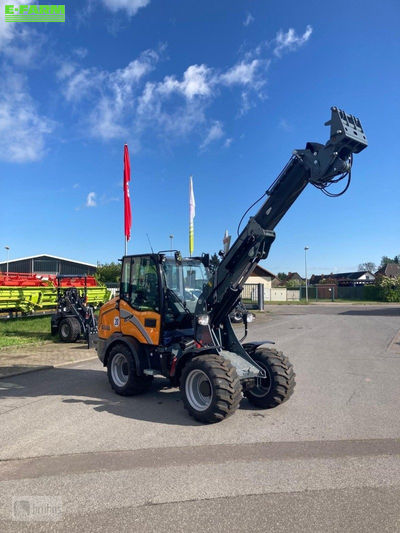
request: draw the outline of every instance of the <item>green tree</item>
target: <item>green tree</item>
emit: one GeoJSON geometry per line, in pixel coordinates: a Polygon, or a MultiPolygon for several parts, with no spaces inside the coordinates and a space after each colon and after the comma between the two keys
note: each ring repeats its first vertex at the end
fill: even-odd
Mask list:
{"type": "Polygon", "coordinates": [[[121,265],[117,263],[112,262],[110,263],[98,264],[97,269],[96,276],[98,280],[102,283],[115,282],[119,282],[121,273],[121,265]]]}
{"type": "Polygon", "coordinates": [[[221,261],[220,257],[216,254],[218,253],[214,253],[210,258],[210,266],[211,270],[215,270],[217,268],[221,261]]]}
{"type": "Polygon", "coordinates": [[[387,257],[389,256],[384,256],[382,257],[380,266],[381,268],[387,265],[387,264],[394,263],[399,264],[400,260],[400,255],[398,255],[393,258],[387,257]]]}
{"type": "Polygon", "coordinates": [[[284,273],[285,272],[281,272],[277,274],[278,279],[282,281],[286,281],[288,277],[288,274],[284,273]]]}
{"type": "Polygon", "coordinates": [[[377,270],[376,264],[373,262],[365,262],[358,265],[358,267],[359,271],[369,271],[373,273],[374,272],[377,270]]]}

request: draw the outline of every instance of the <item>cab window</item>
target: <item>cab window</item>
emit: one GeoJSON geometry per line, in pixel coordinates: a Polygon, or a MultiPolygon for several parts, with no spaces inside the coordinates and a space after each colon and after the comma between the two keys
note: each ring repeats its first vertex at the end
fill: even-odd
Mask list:
{"type": "Polygon", "coordinates": [[[129,301],[130,289],[130,282],[131,262],[131,258],[129,257],[130,258],[125,258],[123,263],[121,281],[120,294],[123,299],[127,301],[129,301]]]}
{"type": "Polygon", "coordinates": [[[152,257],[132,257],[130,265],[130,289],[128,294],[124,298],[129,302],[133,309],[140,311],[151,311],[160,312],[160,306],[159,284],[158,280],[157,267],[152,257]]]}

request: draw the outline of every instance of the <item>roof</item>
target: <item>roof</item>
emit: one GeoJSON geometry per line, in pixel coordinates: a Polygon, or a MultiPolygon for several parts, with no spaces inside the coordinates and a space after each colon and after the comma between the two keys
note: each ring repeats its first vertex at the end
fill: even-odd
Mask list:
{"type": "Polygon", "coordinates": [[[38,255],[34,255],[26,257],[21,258],[11,259],[7,261],[0,261],[0,264],[9,264],[14,262],[44,257],[60,260],[83,265],[92,267],[97,268],[97,265],[88,263],[81,261],[74,260],[48,254],[36,254],[38,255]]]}
{"type": "Polygon", "coordinates": [[[272,278],[276,278],[276,276],[271,272],[265,268],[258,264],[256,266],[250,275],[250,276],[254,275],[263,276],[267,276],[272,278]]]}
{"type": "Polygon", "coordinates": [[[359,271],[355,272],[338,273],[334,274],[333,273],[324,275],[312,275],[311,278],[315,283],[319,283],[321,280],[325,279],[348,280],[357,280],[366,274],[370,274],[372,276],[376,277],[372,272],[368,271],[359,271]]]}
{"type": "Polygon", "coordinates": [[[388,263],[383,267],[379,269],[376,273],[377,276],[378,274],[390,277],[396,277],[400,276],[400,265],[397,263],[388,263]]]}
{"type": "Polygon", "coordinates": [[[286,281],[295,280],[303,280],[305,279],[296,272],[289,272],[286,281]]]}
{"type": "Polygon", "coordinates": [[[368,271],[358,271],[356,272],[352,272],[342,273],[330,274],[329,276],[325,276],[327,277],[335,279],[351,279],[356,280],[366,274],[370,274],[373,275],[372,272],[368,271]]]}

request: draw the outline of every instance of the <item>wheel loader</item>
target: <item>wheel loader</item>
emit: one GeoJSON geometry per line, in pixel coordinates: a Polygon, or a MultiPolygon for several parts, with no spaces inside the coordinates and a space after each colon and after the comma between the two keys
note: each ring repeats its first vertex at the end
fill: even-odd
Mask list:
{"type": "MultiPolygon", "coordinates": [[[[292,364],[282,352],[268,346],[268,342],[243,342],[244,338],[239,340],[231,323],[230,314],[239,301],[244,284],[259,261],[267,258],[270,247],[275,238],[274,228],[309,183],[330,196],[337,196],[346,191],[350,183],[353,154],[361,152],[367,145],[367,140],[359,119],[333,106],[330,120],[325,124],[330,126],[330,137],[326,144],[307,142],[305,149],[295,150],[289,161],[272,185],[256,203],[263,200],[261,207],[249,220],[212,274],[208,268],[209,259],[207,255],[195,258],[182,258],[180,251],[173,251],[125,256],[122,260],[120,295],[104,305],[100,311],[96,346],[99,358],[107,369],[109,382],[116,393],[127,396],[143,393],[150,388],[154,375],[167,377],[172,387],[180,387],[184,406],[192,417],[204,423],[219,422],[235,412],[244,394],[250,403],[261,409],[273,408],[288,400],[295,388],[295,375],[292,364]],[[341,193],[332,193],[329,186],[339,182],[346,184],[341,193]]],[[[248,318],[245,313],[243,319],[246,334],[248,318]]]]}

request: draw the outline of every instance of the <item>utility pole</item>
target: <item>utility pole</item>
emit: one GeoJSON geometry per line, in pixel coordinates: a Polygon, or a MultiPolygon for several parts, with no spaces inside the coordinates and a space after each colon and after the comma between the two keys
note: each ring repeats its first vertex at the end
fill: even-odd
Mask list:
{"type": "Polygon", "coordinates": [[[172,234],[169,235],[170,241],[170,248],[172,251],[173,247],[173,241],[174,235],[172,234]]]}
{"type": "Polygon", "coordinates": [[[6,268],[7,278],[8,280],[9,268],[9,255],[10,247],[8,246],[3,247],[7,250],[7,261],[6,268]]]}
{"type": "Polygon", "coordinates": [[[307,250],[309,250],[309,247],[307,246],[304,247],[305,255],[305,278],[306,296],[306,301],[308,304],[308,283],[307,266],[307,250]]]}

